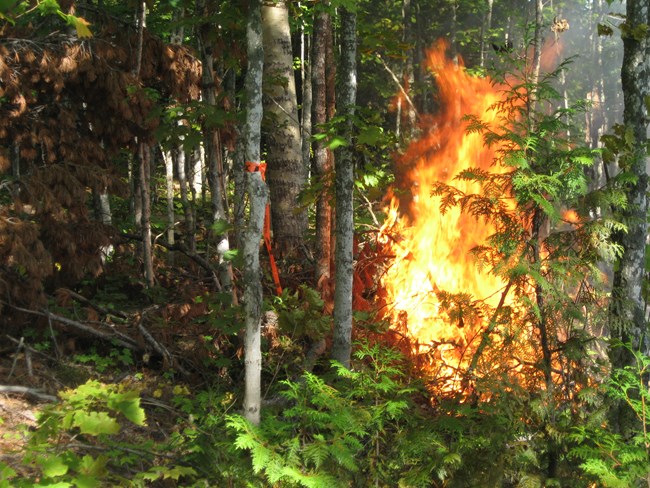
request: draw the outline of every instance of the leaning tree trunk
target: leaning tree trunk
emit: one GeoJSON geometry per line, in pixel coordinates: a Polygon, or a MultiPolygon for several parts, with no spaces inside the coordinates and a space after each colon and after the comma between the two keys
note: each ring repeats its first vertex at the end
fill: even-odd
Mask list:
{"type": "Polygon", "coordinates": [[[356,15],[343,7],[340,11],[341,27],[341,67],[342,81],[340,89],[340,105],[341,115],[346,119],[345,136],[348,144],[341,148],[337,161],[336,174],[336,274],[333,345],[331,357],[350,369],[352,333],[353,263],[354,218],[353,207],[354,167],[352,136],[354,127],[353,120],[355,111],[356,93],[356,15]]]}
{"type": "Polygon", "coordinates": [[[264,3],[262,7],[262,20],[264,51],[264,94],[265,140],[267,144],[267,178],[270,190],[271,218],[276,249],[283,255],[291,255],[303,241],[307,226],[307,214],[305,209],[301,210],[298,204],[299,195],[306,185],[307,172],[302,160],[300,131],[294,73],[288,10],[285,2],[282,0],[275,3],[264,3]]]}
{"type": "Polygon", "coordinates": [[[247,28],[247,44],[248,66],[245,82],[246,108],[245,137],[245,152],[247,171],[247,189],[249,200],[249,213],[247,226],[243,234],[244,284],[244,300],[246,331],[244,352],[245,358],[245,387],[244,410],[245,417],[253,424],[259,424],[261,405],[261,337],[262,291],[259,255],[259,247],[263,227],[268,191],[261,172],[260,149],[262,110],[262,79],[264,59],[262,37],[261,0],[250,0],[247,28]]]}

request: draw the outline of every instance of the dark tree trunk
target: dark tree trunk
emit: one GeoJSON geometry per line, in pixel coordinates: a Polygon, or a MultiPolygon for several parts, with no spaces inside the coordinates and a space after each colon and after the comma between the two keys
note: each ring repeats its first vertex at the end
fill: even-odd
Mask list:
{"type": "MultiPolygon", "coordinates": [[[[634,32],[637,27],[650,25],[650,6],[647,0],[627,0],[627,28],[623,33],[624,54],[621,74],[624,102],[624,123],[627,134],[633,135],[633,142],[627,146],[627,171],[633,173],[637,180],[628,187],[628,205],[619,211],[629,230],[619,236],[624,250],[614,277],[610,315],[611,336],[629,344],[633,349],[648,354],[649,350],[648,328],[642,291],[645,267],[645,250],[647,239],[647,204],[648,176],[647,172],[648,114],[646,102],[650,93],[650,42],[647,36],[635,36],[634,32]]],[[[638,424],[633,412],[623,403],[613,407],[611,414],[612,426],[622,434],[633,432],[638,424]]],[[[612,365],[619,368],[634,364],[634,356],[626,348],[613,348],[610,353],[612,365]]]]}
{"type": "Polygon", "coordinates": [[[341,63],[342,79],[340,91],[340,110],[346,121],[345,136],[348,144],[341,149],[337,160],[336,181],[336,275],[333,342],[331,357],[350,368],[352,337],[353,262],[354,219],[353,204],[354,174],[354,152],[353,136],[357,81],[356,80],[356,15],[341,7],[341,63]]]}

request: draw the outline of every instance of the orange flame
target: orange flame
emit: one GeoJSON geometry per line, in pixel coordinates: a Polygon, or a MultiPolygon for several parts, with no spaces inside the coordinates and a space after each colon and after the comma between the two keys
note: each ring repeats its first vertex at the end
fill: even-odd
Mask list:
{"type": "MultiPolygon", "coordinates": [[[[466,124],[462,118],[465,114],[475,114],[487,123],[494,122],[499,115],[492,107],[503,98],[499,88],[488,79],[470,76],[460,63],[447,58],[445,42],[441,42],[428,53],[428,65],[435,77],[439,92],[440,114],[427,121],[428,131],[411,144],[399,162],[410,168],[404,180],[411,193],[406,198],[394,195],[389,205],[387,218],[381,232],[381,239],[394,256],[394,260],[381,279],[381,285],[385,292],[386,314],[396,329],[406,326],[407,333],[418,346],[434,346],[447,370],[445,375],[458,379],[455,371],[468,365],[471,358],[470,350],[475,350],[480,340],[482,318],[464,316],[462,304],[455,309],[447,304],[446,313],[442,313],[440,292],[470,294],[472,300],[485,299],[488,305],[496,306],[505,282],[479,267],[471,252],[474,247],[485,242],[495,229],[454,206],[441,215],[439,198],[430,196],[435,182],[450,183],[460,171],[472,167],[488,170],[495,160],[495,148],[486,148],[480,133],[466,133],[466,124]]],[[[454,180],[452,185],[466,193],[476,193],[479,189],[476,183],[454,180]]]]}

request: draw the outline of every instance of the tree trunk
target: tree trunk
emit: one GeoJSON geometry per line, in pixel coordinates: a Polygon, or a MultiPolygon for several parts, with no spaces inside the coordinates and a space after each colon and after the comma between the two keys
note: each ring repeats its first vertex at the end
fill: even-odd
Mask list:
{"type": "Polygon", "coordinates": [[[141,223],[143,259],[145,282],[148,288],[154,287],[154,276],[152,250],[151,213],[150,171],[151,165],[151,152],[149,147],[145,142],[140,142],[139,146],[140,172],[141,195],[142,201],[142,219],[141,223]]]}
{"type": "MultiPolygon", "coordinates": [[[[244,352],[245,358],[245,384],[244,415],[252,424],[259,425],[261,405],[261,338],[262,292],[259,256],[260,241],[262,234],[268,191],[260,170],[254,172],[248,171],[246,175],[249,201],[249,218],[243,236],[244,280],[244,300],[246,331],[244,352]]],[[[262,79],[264,60],[262,37],[261,2],[257,0],[251,0],[247,26],[247,44],[248,66],[245,82],[246,108],[245,137],[245,156],[247,165],[251,164],[260,169],[260,153],[262,106],[262,79]]]]}
{"type": "Polygon", "coordinates": [[[283,255],[291,255],[303,241],[307,226],[307,217],[306,210],[299,210],[298,199],[306,184],[307,174],[302,158],[300,129],[299,125],[288,10],[284,0],[272,4],[266,3],[262,5],[262,19],[264,50],[264,97],[265,139],[267,146],[267,179],[270,190],[271,218],[276,249],[283,255]]]}
{"type": "MultiPolygon", "coordinates": [[[[173,161],[173,157],[171,151],[166,151],[161,147],[162,156],[165,166],[166,197],[167,217],[167,241],[172,247],[175,243],[175,235],[174,231],[175,223],[174,194],[174,184],[173,161]]],[[[174,257],[173,251],[168,251],[168,262],[173,265],[174,257]]]]}
{"type": "Polygon", "coordinates": [[[312,121],[312,75],[311,60],[309,56],[310,37],[306,34],[303,34],[303,47],[304,51],[302,59],[302,76],[303,80],[302,85],[302,120],[301,129],[302,151],[303,166],[306,170],[310,167],[311,151],[312,121]]]}
{"type": "Polygon", "coordinates": [[[174,152],[176,163],[177,174],[179,185],[181,198],[181,202],[184,212],[185,227],[183,232],[186,245],[191,252],[195,252],[196,248],[195,242],[193,210],[189,195],[190,193],[187,175],[186,152],[181,144],[174,152]]]}
{"type": "MultiPolygon", "coordinates": [[[[624,102],[624,122],[627,134],[633,135],[634,140],[629,146],[628,171],[635,175],[636,181],[628,187],[628,204],[621,212],[621,217],[628,227],[628,231],[619,237],[624,250],[614,277],[613,301],[611,311],[612,335],[631,344],[634,349],[646,353],[650,352],[644,302],[642,293],[645,265],[645,248],[648,236],[647,220],[647,199],[646,194],[648,185],[647,162],[648,158],[647,149],[648,112],[646,103],[650,94],[650,42],[646,35],[636,39],[633,33],[635,28],[650,25],[650,6],[646,0],[627,0],[627,32],[623,31],[624,54],[621,74],[624,102]]],[[[633,364],[633,357],[627,350],[619,348],[613,351],[611,355],[612,362],[615,367],[622,367],[633,364]]]]}
{"type": "Polygon", "coordinates": [[[491,39],[492,21],[493,6],[494,0],[487,0],[487,7],[481,28],[480,49],[480,66],[484,68],[488,47],[490,45],[488,41],[491,39]]]}
{"type": "MultiPolygon", "coordinates": [[[[313,141],[313,170],[314,176],[321,188],[316,205],[316,264],[315,277],[319,286],[330,277],[331,246],[330,241],[332,216],[331,211],[329,189],[330,184],[329,180],[332,170],[329,151],[323,139],[313,141]]],[[[320,11],[314,22],[312,49],[312,119],[314,135],[324,134],[324,125],[327,121],[326,63],[326,38],[328,30],[331,30],[331,22],[329,14],[320,11]]]]}
{"type": "MultiPolygon", "coordinates": [[[[223,166],[223,155],[219,131],[217,127],[205,126],[203,132],[206,165],[208,169],[212,223],[219,227],[228,222],[228,216],[226,211],[225,196],[226,181],[223,166]]],[[[210,29],[215,28],[210,24],[205,24],[200,27],[200,43],[201,47],[203,84],[202,93],[204,101],[211,107],[216,108],[216,93],[217,89],[214,68],[213,48],[209,40],[210,29]]],[[[214,236],[219,264],[219,279],[225,291],[232,290],[232,266],[224,259],[225,253],[231,248],[227,231],[215,231],[214,236]]],[[[205,7],[205,2],[201,2],[199,6],[202,12],[205,7]]],[[[233,292],[232,297],[235,304],[237,301],[237,295],[233,292]]]]}
{"type": "Polygon", "coordinates": [[[346,119],[345,134],[347,145],[341,148],[337,161],[336,178],[336,274],[333,344],[331,357],[350,368],[352,335],[353,260],[354,219],[353,206],[354,172],[354,145],[352,140],[354,127],[353,118],[355,113],[356,91],[356,15],[343,7],[340,11],[341,27],[341,57],[342,79],[340,90],[340,105],[341,115],[346,119]]]}

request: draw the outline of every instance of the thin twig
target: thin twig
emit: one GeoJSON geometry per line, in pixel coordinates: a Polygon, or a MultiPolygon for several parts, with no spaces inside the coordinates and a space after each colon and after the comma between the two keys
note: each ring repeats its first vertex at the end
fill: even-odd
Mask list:
{"type": "Polygon", "coordinates": [[[419,118],[419,114],[415,106],[410,97],[395,74],[390,68],[384,61],[380,55],[377,55],[377,58],[391,76],[405,98],[411,107],[415,114],[417,118],[419,118]]]}
{"type": "Polygon", "coordinates": [[[7,376],[7,380],[8,379],[12,377],[16,367],[19,356],[20,351],[24,348],[24,337],[21,337],[16,350],[10,371],[7,376]]]}

